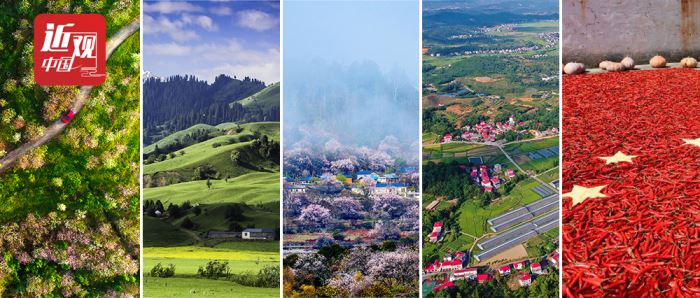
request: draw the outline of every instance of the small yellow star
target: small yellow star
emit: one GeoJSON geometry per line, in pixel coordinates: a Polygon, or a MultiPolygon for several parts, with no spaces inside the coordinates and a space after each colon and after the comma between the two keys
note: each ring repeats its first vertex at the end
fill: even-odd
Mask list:
{"type": "Polygon", "coordinates": [[[632,159],[638,156],[628,155],[625,154],[620,151],[618,151],[615,155],[607,157],[598,157],[601,159],[606,161],[606,164],[622,162],[626,162],[633,163],[632,159]]]}
{"type": "Polygon", "coordinates": [[[563,194],[562,197],[568,197],[572,198],[572,207],[584,201],[589,198],[597,198],[608,197],[600,192],[600,191],[608,185],[597,186],[589,188],[577,185],[574,185],[572,191],[568,193],[563,194]]]}
{"type": "Polygon", "coordinates": [[[700,147],[700,138],[692,140],[690,139],[683,139],[683,140],[685,143],[686,144],[692,145],[700,147]]]}

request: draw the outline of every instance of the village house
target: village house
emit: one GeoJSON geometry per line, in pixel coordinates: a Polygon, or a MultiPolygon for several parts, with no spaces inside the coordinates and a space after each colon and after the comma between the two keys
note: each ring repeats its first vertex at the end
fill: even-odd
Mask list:
{"type": "Polygon", "coordinates": [[[519,283],[521,287],[525,287],[530,285],[531,283],[531,278],[530,274],[526,273],[519,278],[519,283]]]}
{"type": "Polygon", "coordinates": [[[284,187],[287,192],[290,193],[304,193],[307,191],[307,187],[305,185],[295,184],[287,185],[287,183],[284,187]]]}
{"type": "Polygon", "coordinates": [[[441,270],[440,266],[441,266],[440,262],[437,260],[436,260],[431,264],[427,264],[429,265],[425,268],[425,272],[428,273],[432,273],[437,272],[441,270]]]}
{"type": "Polygon", "coordinates": [[[272,229],[250,228],[249,228],[244,230],[241,234],[243,239],[258,240],[273,240],[274,238],[274,232],[272,229]]]}
{"type": "Polygon", "coordinates": [[[356,180],[367,179],[371,179],[371,177],[373,173],[369,171],[365,170],[364,170],[356,173],[356,180]]]}
{"type": "Polygon", "coordinates": [[[550,259],[550,263],[556,268],[558,268],[559,256],[559,254],[555,252],[551,255],[550,259]]]}
{"type": "Polygon", "coordinates": [[[393,183],[389,184],[381,183],[377,183],[375,187],[372,189],[372,193],[375,194],[394,194],[399,195],[406,196],[408,190],[406,185],[401,183],[393,183]]]}
{"type": "Polygon", "coordinates": [[[506,276],[510,274],[511,270],[509,265],[503,265],[505,266],[501,266],[498,271],[501,276],[506,276]]]}
{"type": "Polygon", "coordinates": [[[207,234],[207,238],[240,238],[242,233],[238,232],[234,232],[216,231],[209,231],[207,234]]]}
{"type": "Polygon", "coordinates": [[[441,263],[441,271],[451,271],[458,270],[463,268],[463,264],[462,260],[446,260],[441,263]]]}
{"type": "Polygon", "coordinates": [[[538,262],[536,262],[531,264],[531,268],[530,268],[532,273],[537,274],[542,274],[543,271],[542,270],[541,264],[538,262]]]}
{"type": "Polygon", "coordinates": [[[512,168],[508,168],[506,172],[506,177],[510,179],[511,178],[515,177],[516,175],[513,169],[512,168]]]}
{"type": "Polygon", "coordinates": [[[433,227],[433,230],[429,236],[430,243],[431,242],[436,242],[439,240],[440,236],[443,226],[443,222],[436,222],[433,227]]]}
{"type": "Polygon", "coordinates": [[[451,133],[448,133],[444,135],[442,139],[442,143],[446,143],[451,142],[453,137],[452,137],[451,133]]]}
{"type": "Polygon", "coordinates": [[[433,288],[432,291],[437,292],[441,291],[441,290],[454,287],[454,283],[450,281],[447,281],[433,288]]]}
{"type": "Polygon", "coordinates": [[[521,262],[514,263],[513,266],[516,270],[520,270],[525,268],[526,264],[525,265],[525,261],[519,261],[521,262]]]}
{"type": "Polygon", "coordinates": [[[478,274],[477,279],[478,282],[480,283],[484,283],[489,281],[492,280],[492,276],[490,274],[484,273],[482,274],[478,274]]]}
{"type": "Polygon", "coordinates": [[[377,182],[380,183],[391,184],[398,183],[399,179],[399,177],[394,173],[390,173],[378,177],[377,182]]]}
{"type": "Polygon", "coordinates": [[[453,273],[450,277],[450,281],[454,281],[462,279],[467,280],[473,280],[477,278],[478,272],[477,268],[463,268],[465,269],[460,269],[453,272],[453,273]]]}

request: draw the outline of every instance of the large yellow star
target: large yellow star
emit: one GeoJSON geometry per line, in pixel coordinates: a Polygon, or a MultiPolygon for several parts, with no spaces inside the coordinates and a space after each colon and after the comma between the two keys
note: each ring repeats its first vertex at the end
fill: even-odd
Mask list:
{"type": "Polygon", "coordinates": [[[601,159],[606,161],[606,164],[622,162],[626,162],[633,163],[632,159],[638,156],[628,155],[625,154],[620,151],[617,152],[617,153],[612,156],[606,157],[598,157],[601,159]]]}
{"type": "Polygon", "coordinates": [[[607,196],[599,192],[608,185],[597,186],[589,188],[577,185],[574,185],[572,191],[568,193],[563,194],[562,197],[568,197],[572,198],[572,207],[584,201],[589,198],[601,198],[607,196]]]}
{"type": "Polygon", "coordinates": [[[700,147],[700,138],[692,140],[690,139],[683,139],[683,140],[685,143],[686,144],[692,145],[700,147]]]}

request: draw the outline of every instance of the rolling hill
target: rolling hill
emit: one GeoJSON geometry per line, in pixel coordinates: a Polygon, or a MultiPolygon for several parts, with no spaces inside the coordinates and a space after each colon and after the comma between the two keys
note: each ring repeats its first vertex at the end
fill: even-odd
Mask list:
{"type": "Polygon", "coordinates": [[[266,158],[258,153],[254,145],[256,138],[264,135],[270,140],[279,142],[279,122],[258,122],[239,125],[234,123],[224,123],[214,126],[199,124],[168,136],[154,144],[144,148],[144,155],[155,154],[156,148],[165,148],[196,132],[203,132],[215,137],[178,150],[169,155],[162,156],[163,160],[144,165],[143,173],[146,187],[153,186],[162,186],[174,183],[190,181],[199,167],[209,166],[215,170],[216,175],[211,178],[218,179],[232,178],[250,173],[264,172],[270,174],[279,173],[279,158],[266,158]],[[231,154],[235,149],[245,162],[232,163],[231,154]]]}
{"type": "Polygon", "coordinates": [[[253,109],[259,109],[265,112],[275,109],[279,109],[280,87],[280,83],[276,83],[268,86],[264,89],[255,94],[245,98],[237,102],[246,108],[253,109]]]}

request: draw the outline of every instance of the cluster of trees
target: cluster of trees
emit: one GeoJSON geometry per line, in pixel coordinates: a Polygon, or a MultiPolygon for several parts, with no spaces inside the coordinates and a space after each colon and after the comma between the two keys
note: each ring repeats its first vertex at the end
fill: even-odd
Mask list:
{"type": "Polygon", "coordinates": [[[327,172],[339,174],[361,170],[368,170],[380,173],[387,171],[392,171],[401,163],[406,164],[396,157],[401,150],[398,145],[389,142],[385,142],[379,145],[376,149],[367,147],[355,147],[343,145],[335,140],[330,140],[320,148],[304,143],[296,144],[293,148],[285,150],[284,157],[284,162],[285,176],[296,178],[312,175],[317,176],[327,172]]]}
{"type": "Polygon", "coordinates": [[[508,286],[506,278],[497,275],[493,281],[482,284],[476,283],[472,281],[460,280],[455,282],[455,287],[443,290],[437,293],[433,292],[429,293],[427,297],[450,297],[454,298],[469,297],[545,297],[559,297],[559,274],[557,270],[551,270],[546,274],[537,276],[530,286],[524,288],[522,287],[512,291],[508,286]]]}
{"type": "Polygon", "coordinates": [[[386,245],[363,248],[346,249],[336,244],[330,244],[319,249],[318,253],[304,254],[292,254],[284,258],[284,295],[290,297],[294,296],[329,297],[376,297],[399,296],[417,296],[418,282],[418,255],[415,249],[408,247],[398,248],[395,242],[385,242],[386,245]]]}
{"type": "Polygon", "coordinates": [[[186,128],[198,123],[213,124],[236,121],[279,121],[279,108],[261,109],[248,109],[236,101],[252,95],[265,88],[265,83],[256,79],[246,77],[242,80],[224,75],[217,76],[214,82],[210,84],[191,75],[176,75],[165,79],[155,78],[146,79],[143,86],[144,136],[144,143],[148,145],[156,141],[163,135],[186,128]]]}
{"type": "MultiPolygon", "coordinates": [[[[80,112],[61,135],[19,159],[14,168],[2,173],[1,198],[32,198],[28,200],[4,200],[0,223],[0,297],[68,297],[135,296],[139,294],[139,207],[139,67],[140,61],[139,33],[128,37],[115,51],[107,63],[108,76],[103,84],[92,89],[88,105],[80,112]]],[[[36,85],[32,66],[41,62],[33,60],[33,35],[32,21],[36,15],[47,13],[91,13],[105,15],[108,35],[139,18],[139,2],[125,1],[77,2],[72,0],[0,2],[0,8],[6,15],[0,18],[0,44],[3,60],[0,70],[2,81],[0,85],[0,157],[43,134],[46,127],[57,120],[76,99],[79,88],[75,86],[50,87],[36,85]]]]}

